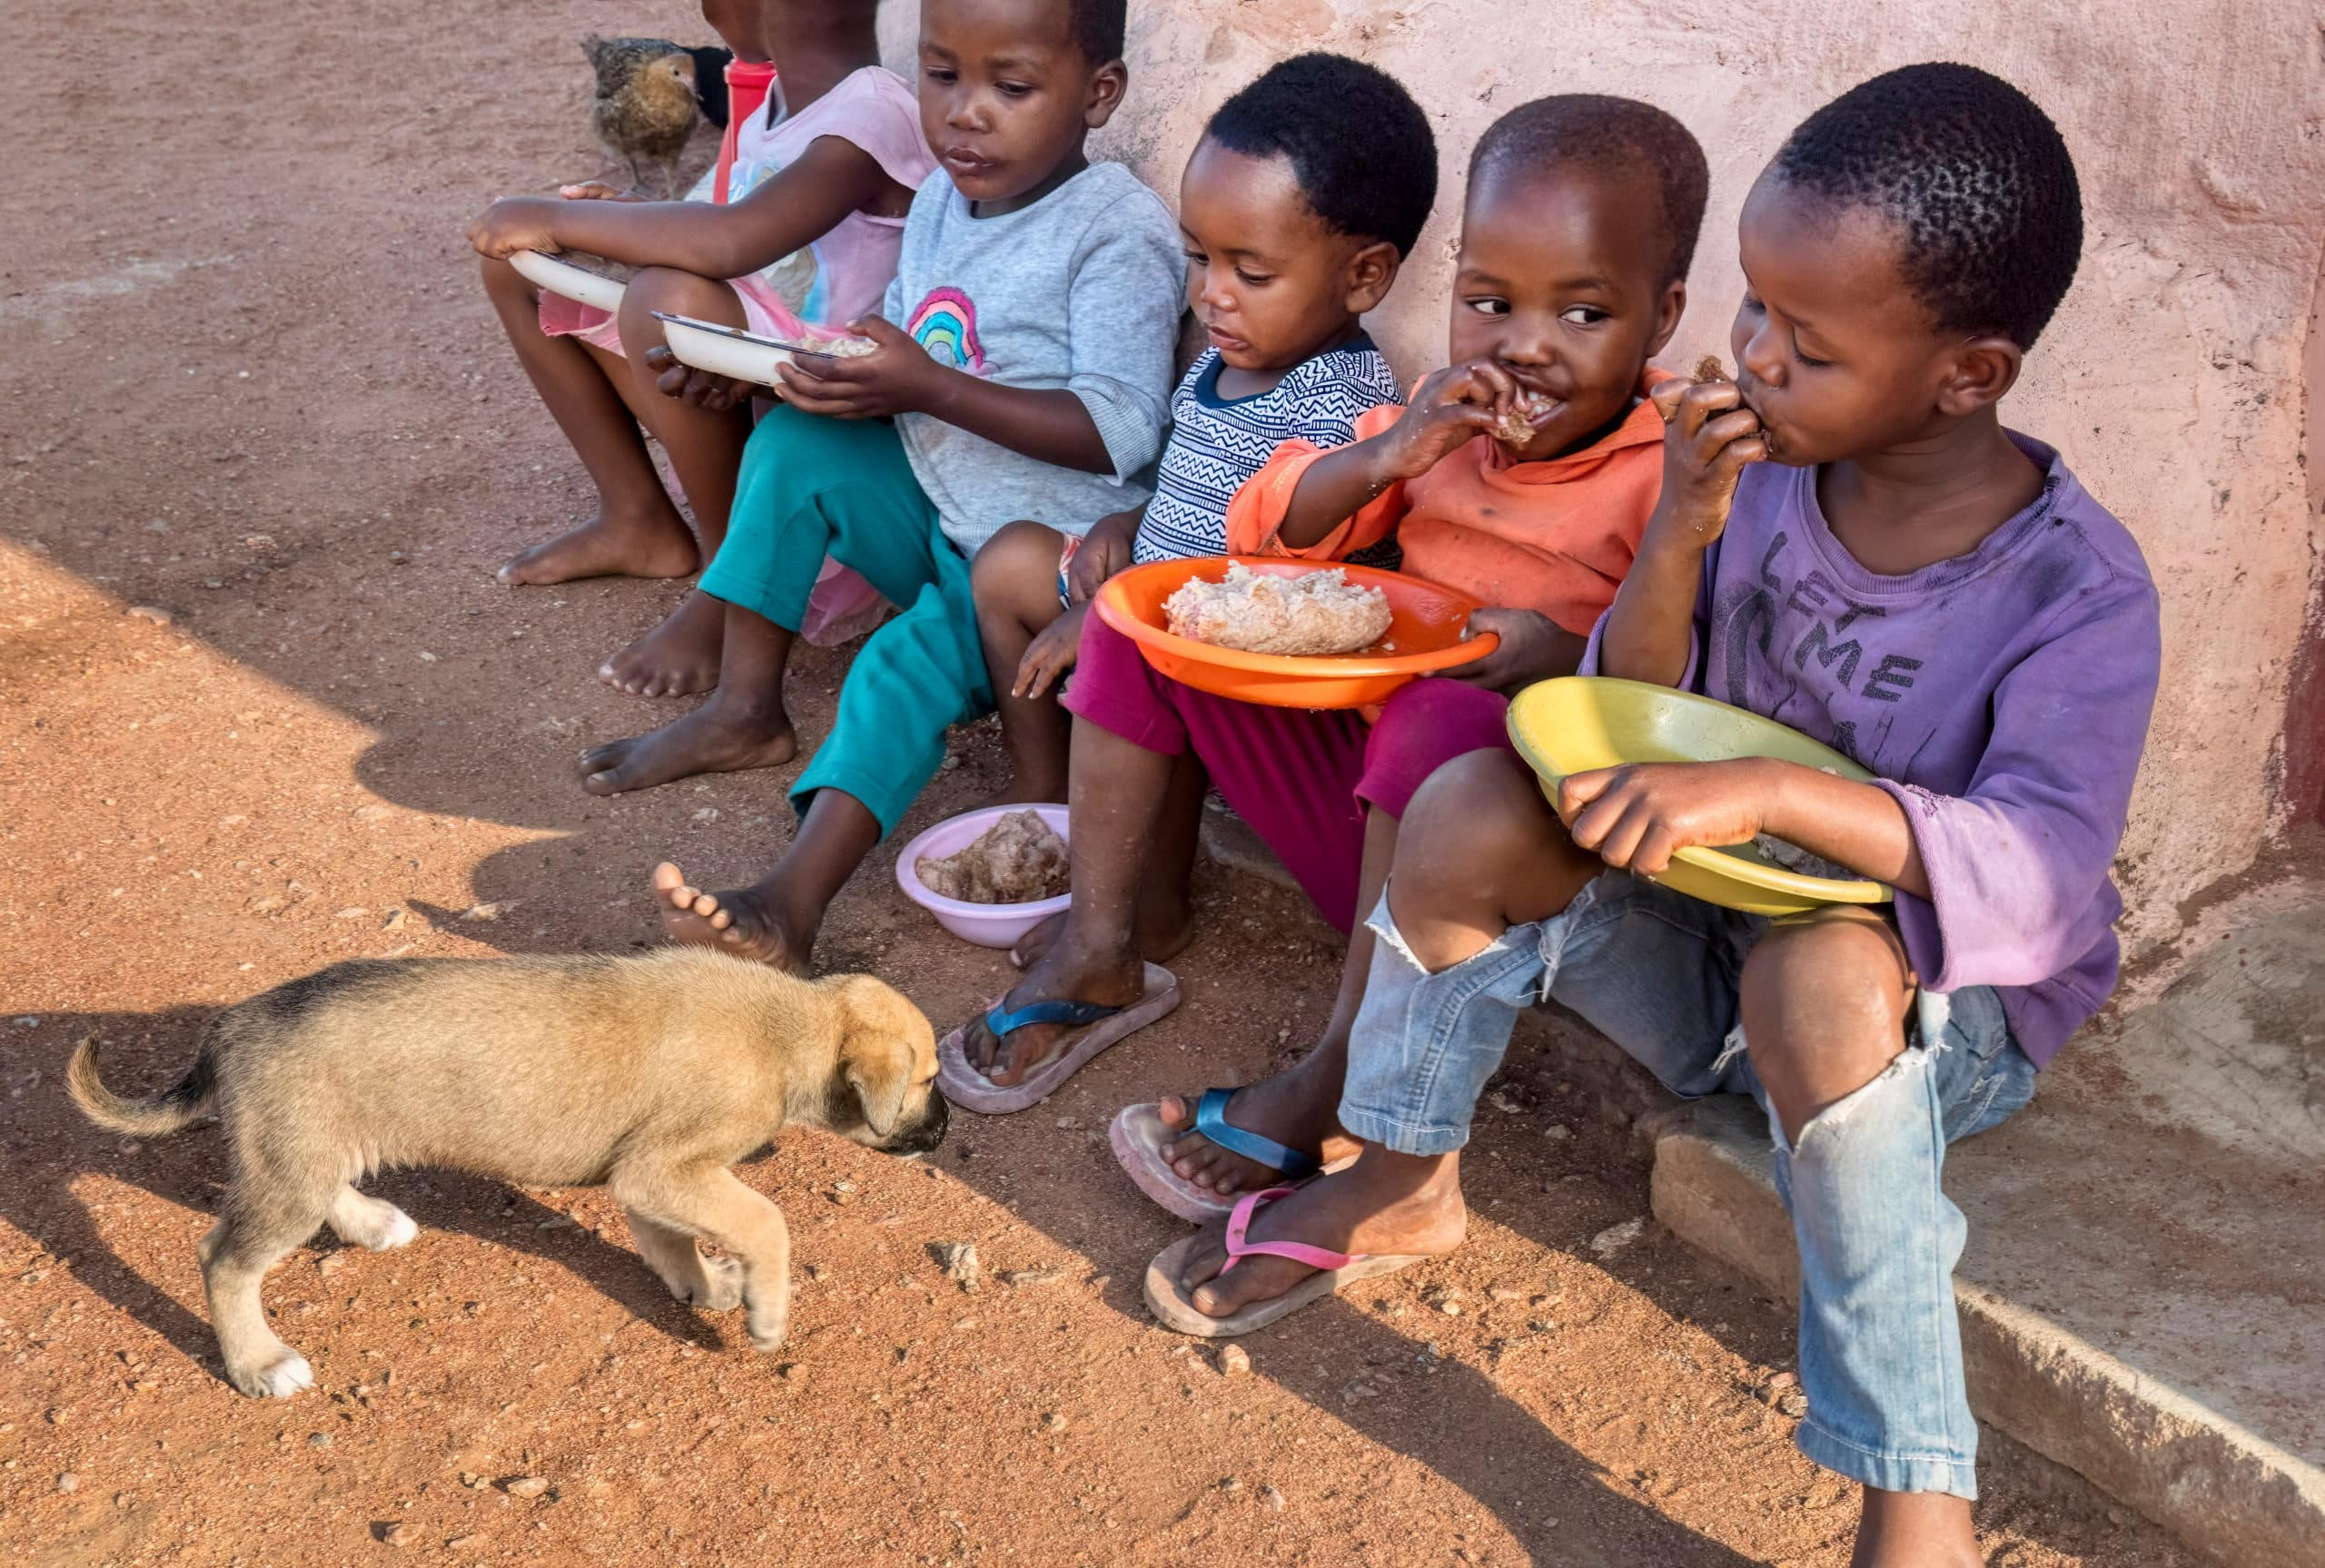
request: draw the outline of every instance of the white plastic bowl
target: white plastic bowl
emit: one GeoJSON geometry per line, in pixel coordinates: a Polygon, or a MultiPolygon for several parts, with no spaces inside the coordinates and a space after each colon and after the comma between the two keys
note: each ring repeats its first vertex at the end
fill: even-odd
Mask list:
{"type": "Polygon", "coordinates": [[[619,311],[626,285],[538,251],[519,251],[509,257],[511,265],[519,274],[541,288],[587,305],[612,313],[619,311]]]}
{"type": "Polygon", "coordinates": [[[994,806],[965,813],[927,829],[905,845],[896,863],[895,877],[905,895],[929,910],[945,930],[967,942],[988,948],[1007,949],[1040,922],[1068,909],[1071,893],[1027,903],[985,904],[951,899],[933,892],[921,883],[915,868],[923,856],[943,859],[968,846],[1004,815],[1030,808],[1064,839],[1069,836],[1069,810],[1061,804],[994,806]]]}
{"type": "Polygon", "coordinates": [[[661,318],[666,340],[674,356],[682,363],[705,371],[771,387],[780,385],[776,368],[793,360],[789,351],[747,341],[688,325],[683,319],[661,318]]]}

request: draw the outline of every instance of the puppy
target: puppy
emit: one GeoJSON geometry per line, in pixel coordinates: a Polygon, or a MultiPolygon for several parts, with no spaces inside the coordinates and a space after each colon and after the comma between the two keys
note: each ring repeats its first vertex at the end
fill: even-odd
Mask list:
{"type": "Polygon", "coordinates": [[[343,1241],[381,1250],[411,1241],[415,1222],[390,1203],[360,1194],[352,1183],[383,1166],[444,1165],[534,1187],[608,1186],[624,1208],[642,1256],[678,1299],[712,1311],[743,1305],[754,1346],[770,1351],[784,1341],[789,1307],[788,1236],[781,1212],[727,1170],[787,1124],[825,1128],[883,1152],[915,1156],[939,1144],[947,1122],[930,1023],[916,1007],[884,982],[860,974],[808,981],[711,951],[675,947],[642,956],[348,962],[289,982],[229,1009],[207,1024],[193,1070],[153,1100],[124,1100],[100,1081],[94,1037],[78,1046],[67,1073],[73,1100],[100,1127],[143,1138],[178,1130],[214,1108],[231,1148],[234,1178],[217,1223],[200,1245],[206,1294],[228,1380],[252,1397],[284,1396],[312,1386],[310,1365],[270,1329],[259,1296],[265,1271],[326,1222],[343,1241]],[[696,1238],[711,1240],[726,1256],[704,1257],[696,1238]]]}

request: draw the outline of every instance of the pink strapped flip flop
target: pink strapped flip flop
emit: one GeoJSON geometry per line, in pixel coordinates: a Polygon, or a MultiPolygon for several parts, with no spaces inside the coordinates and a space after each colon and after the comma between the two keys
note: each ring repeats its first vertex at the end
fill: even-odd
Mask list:
{"type": "Polygon", "coordinates": [[[1279,1200],[1296,1190],[1291,1187],[1277,1187],[1249,1194],[1236,1202],[1226,1223],[1222,1240],[1230,1258],[1220,1273],[1230,1271],[1246,1256],[1265,1255],[1284,1257],[1319,1270],[1278,1297],[1252,1304],[1230,1316],[1216,1318],[1200,1310],[1179,1282],[1187,1257],[1208,1233],[1200,1232],[1178,1241],[1155,1257],[1145,1275],[1144,1295],[1151,1312],[1164,1326],[1182,1334],[1208,1337],[1231,1337],[1251,1333],[1338,1290],[1341,1286],[1390,1274],[1428,1259],[1429,1255],[1353,1255],[1294,1241],[1247,1241],[1246,1237],[1252,1216],[1261,1205],[1279,1200]]]}
{"type": "Polygon", "coordinates": [[[1027,1109],[1054,1092],[1078,1070],[1105,1049],[1172,1012],[1181,1001],[1177,980],[1166,968],[1145,963],[1142,1000],[1126,1006],[1113,1007],[1069,1000],[1035,1001],[1013,1011],[998,1004],[986,1014],[987,1028],[998,1038],[1033,1022],[1056,1023],[1080,1029],[1080,1034],[1067,1036],[1053,1056],[1032,1070],[1017,1086],[998,1086],[966,1060],[965,1030],[955,1030],[939,1042],[937,1088],[957,1108],[990,1115],[1009,1114],[1027,1109]]]}

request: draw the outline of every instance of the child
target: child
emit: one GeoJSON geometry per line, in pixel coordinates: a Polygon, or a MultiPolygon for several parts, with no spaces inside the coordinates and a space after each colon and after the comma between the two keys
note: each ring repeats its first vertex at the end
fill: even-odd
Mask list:
{"type": "MultiPolygon", "coordinates": [[[[1048,693],[1073,664],[1092,595],[1109,575],[1133,562],[1225,553],[1228,500],[1283,440],[1345,445],[1360,413],[1403,399],[1393,373],[1359,321],[1385,297],[1433,204],[1437,171],[1434,141],[1423,112],[1391,77],[1346,57],[1311,53],[1279,64],[1228,100],[1211,119],[1182,176],[1180,225],[1189,265],[1188,298],[1209,342],[1172,398],[1173,426],[1147,508],[1105,518],[1080,541],[1033,520],[1011,524],[978,557],[973,575],[985,658],[1014,773],[1004,801],[1064,800],[1069,717],[1048,693]]],[[[1393,566],[1393,545],[1381,545],[1360,559],[1393,566]]]]}
{"type": "Polygon", "coordinates": [[[1859,1568],[1974,1563],[1975,1425],[1966,1402],[1951,1277],[1966,1226],[1939,1187],[1946,1146],[2022,1109],[2036,1075],[2114,985],[2120,900],[2109,879],[2159,677],[2158,600],[2137,544],[2046,446],[2004,429],[1996,409],[2073,276],[2082,239],[2078,185],[2067,148],[2043,112],[2010,85],[1971,66],[1924,64],[1875,77],[1809,117],[1756,182],[1740,220],[1746,293],[1731,334],[1737,380],[1670,390],[1664,497],[1585,668],[1707,693],[1786,723],[1851,754],[1879,777],[1869,785],[1771,760],[1622,767],[1568,778],[1552,814],[1532,775],[1505,754],[1468,756],[1434,777],[1415,800],[1374,924],[1380,937],[1336,1110],[1358,1159],[1266,1209],[1256,1193],[1235,1208],[1259,1252],[1232,1271],[1216,1234],[1192,1238],[1150,1298],[1172,1322],[1236,1333],[1331,1286],[1280,1244],[1330,1267],[1340,1253],[1387,1258],[1448,1252],[1464,1233],[1457,1164],[1478,1094],[1501,1058],[1516,1011],[1547,991],[1605,1031],[1678,1093],[1752,1092],[1770,1113],[1777,1178],[1799,1241],[1803,1452],[1865,1485],[1859,1568]],[[1681,847],[1740,843],[1766,832],[1896,889],[1894,915],[1839,905],[1775,923],[1679,896],[1650,881],[1681,847]]]}
{"type": "MultiPolygon", "coordinates": [[[[1487,131],[1471,159],[1449,324],[1450,367],[1422,380],[1409,409],[1378,408],[1357,421],[1358,440],[1327,452],[1289,442],[1236,498],[1229,512],[1229,546],[1331,557],[1399,531],[1408,570],[1462,589],[1491,606],[1472,621],[1500,645],[1452,678],[1417,682],[1397,693],[1370,733],[1358,715],[1263,707],[1210,697],[1154,674],[1128,639],[1095,623],[1085,628],[1073,691],[1074,902],[1059,932],[1026,945],[1029,971],[1003,1010],[1051,999],[1110,1009],[1142,996],[1139,945],[1182,943],[1188,922],[1179,855],[1194,834],[1162,814],[1175,754],[1192,751],[1234,808],[1260,832],[1335,926],[1348,931],[1385,872],[1405,803],[1431,769],[1467,750],[1504,745],[1505,692],[1571,668],[1628,565],[1659,488],[1661,420],[1643,394],[1653,379],[1646,365],[1676,329],[1709,179],[1701,148],[1668,113],[1626,99],[1568,95],[1520,105],[1487,131]],[[1550,398],[1515,452],[1489,434],[1524,390],[1550,398]]],[[[994,1087],[1022,1086],[1037,1063],[1049,1066],[1121,1028],[1103,1019],[1090,1031],[1031,1021],[1000,1040],[991,1022],[971,1025],[964,1043],[968,1066],[994,1087]]],[[[1218,1208],[1218,1199],[1172,1172],[1158,1145],[1192,1121],[1175,1102],[1131,1113],[1141,1153],[1123,1158],[1178,1189],[1177,1205],[1218,1208]]],[[[1369,964],[1369,936],[1356,932],[1338,1006],[1317,1054],[1331,1080],[1369,964]]],[[[1233,1139],[1216,1106],[1202,1124],[1233,1139]]]]}
{"type": "MultiPolygon", "coordinates": [[[[689,401],[659,395],[647,355],[662,346],[653,311],[684,314],[792,339],[809,322],[846,322],[875,306],[895,272],[905,211],[914,192],[935,167],[909,85],[877,64],[876,0],[705,0],[704,14],[743,61],[772,59],[780,74],[763,111],[733,127],[736,150],[726,202],[647,202],[597,183],[562,187],[559,198],[509,198],[494,203],[469,232],[484,260],[485,284],[530,379],[599,489],[599,513],[589,523],[518,554],[499,574],[510,584],[548,584],[596,576],[685,577],[718,549],[751,418],[747,400],[689,401]],[[643,270],[628,284],[618,319],[534,290],[505,259],[523,250],[589,251],[643,270]],[[701,533],[698,546],[657,475],[641,431],[663,443],[701,533]]],[[[717,675],[721,608],[690,594],[660,626],[607,662],[600,678],[639,695],[676,695],[707,689],[717,675]]]]}
{"type": "Polygon", "coordinates": [[[710,896],[688,889],[675,866],[658,866],[655,883],[673,936],[803,971],[828,902],[939,768],[945,727],[993,710],[971,595],[969,557],[1008,522],[1033,517],[1072,534],[1144,497],[1167,418],[1181,266],[1175,227],[1165,205],[1121,164],[1087,163],[1084,139],[1113,113],[1125,88],[1123,0],[925,0],[919,45],[922,118],[949,178],[930,180],[915,199],[886,315],[855,323],[879,349],[809,371],[786,365],[784,399],[750,439],[730,537],[701,586],[727,608],[720,684],[702,709],[651,735],[595,749],[583,759],[586,788],[610,794],[703,772],[780,764],[796,749],[781,688],[789,649],[821,558],[828,552],[904,609],[864,645],[846,677],[834,729],[792,789],[803,822],[779,864],[754,888],[710,896]]]}

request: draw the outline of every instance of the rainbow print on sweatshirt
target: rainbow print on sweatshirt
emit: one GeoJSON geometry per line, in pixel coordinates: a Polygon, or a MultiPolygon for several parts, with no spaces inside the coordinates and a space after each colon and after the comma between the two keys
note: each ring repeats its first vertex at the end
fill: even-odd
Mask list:
{"type": "Polygon", "coordinates": [[[905,330],[932,357],[974,374],[983,372],[986,361],[976,330],[975,304],[967,295],[955,288],[941,287],[931,291],[909,317],[905,330]]]}

